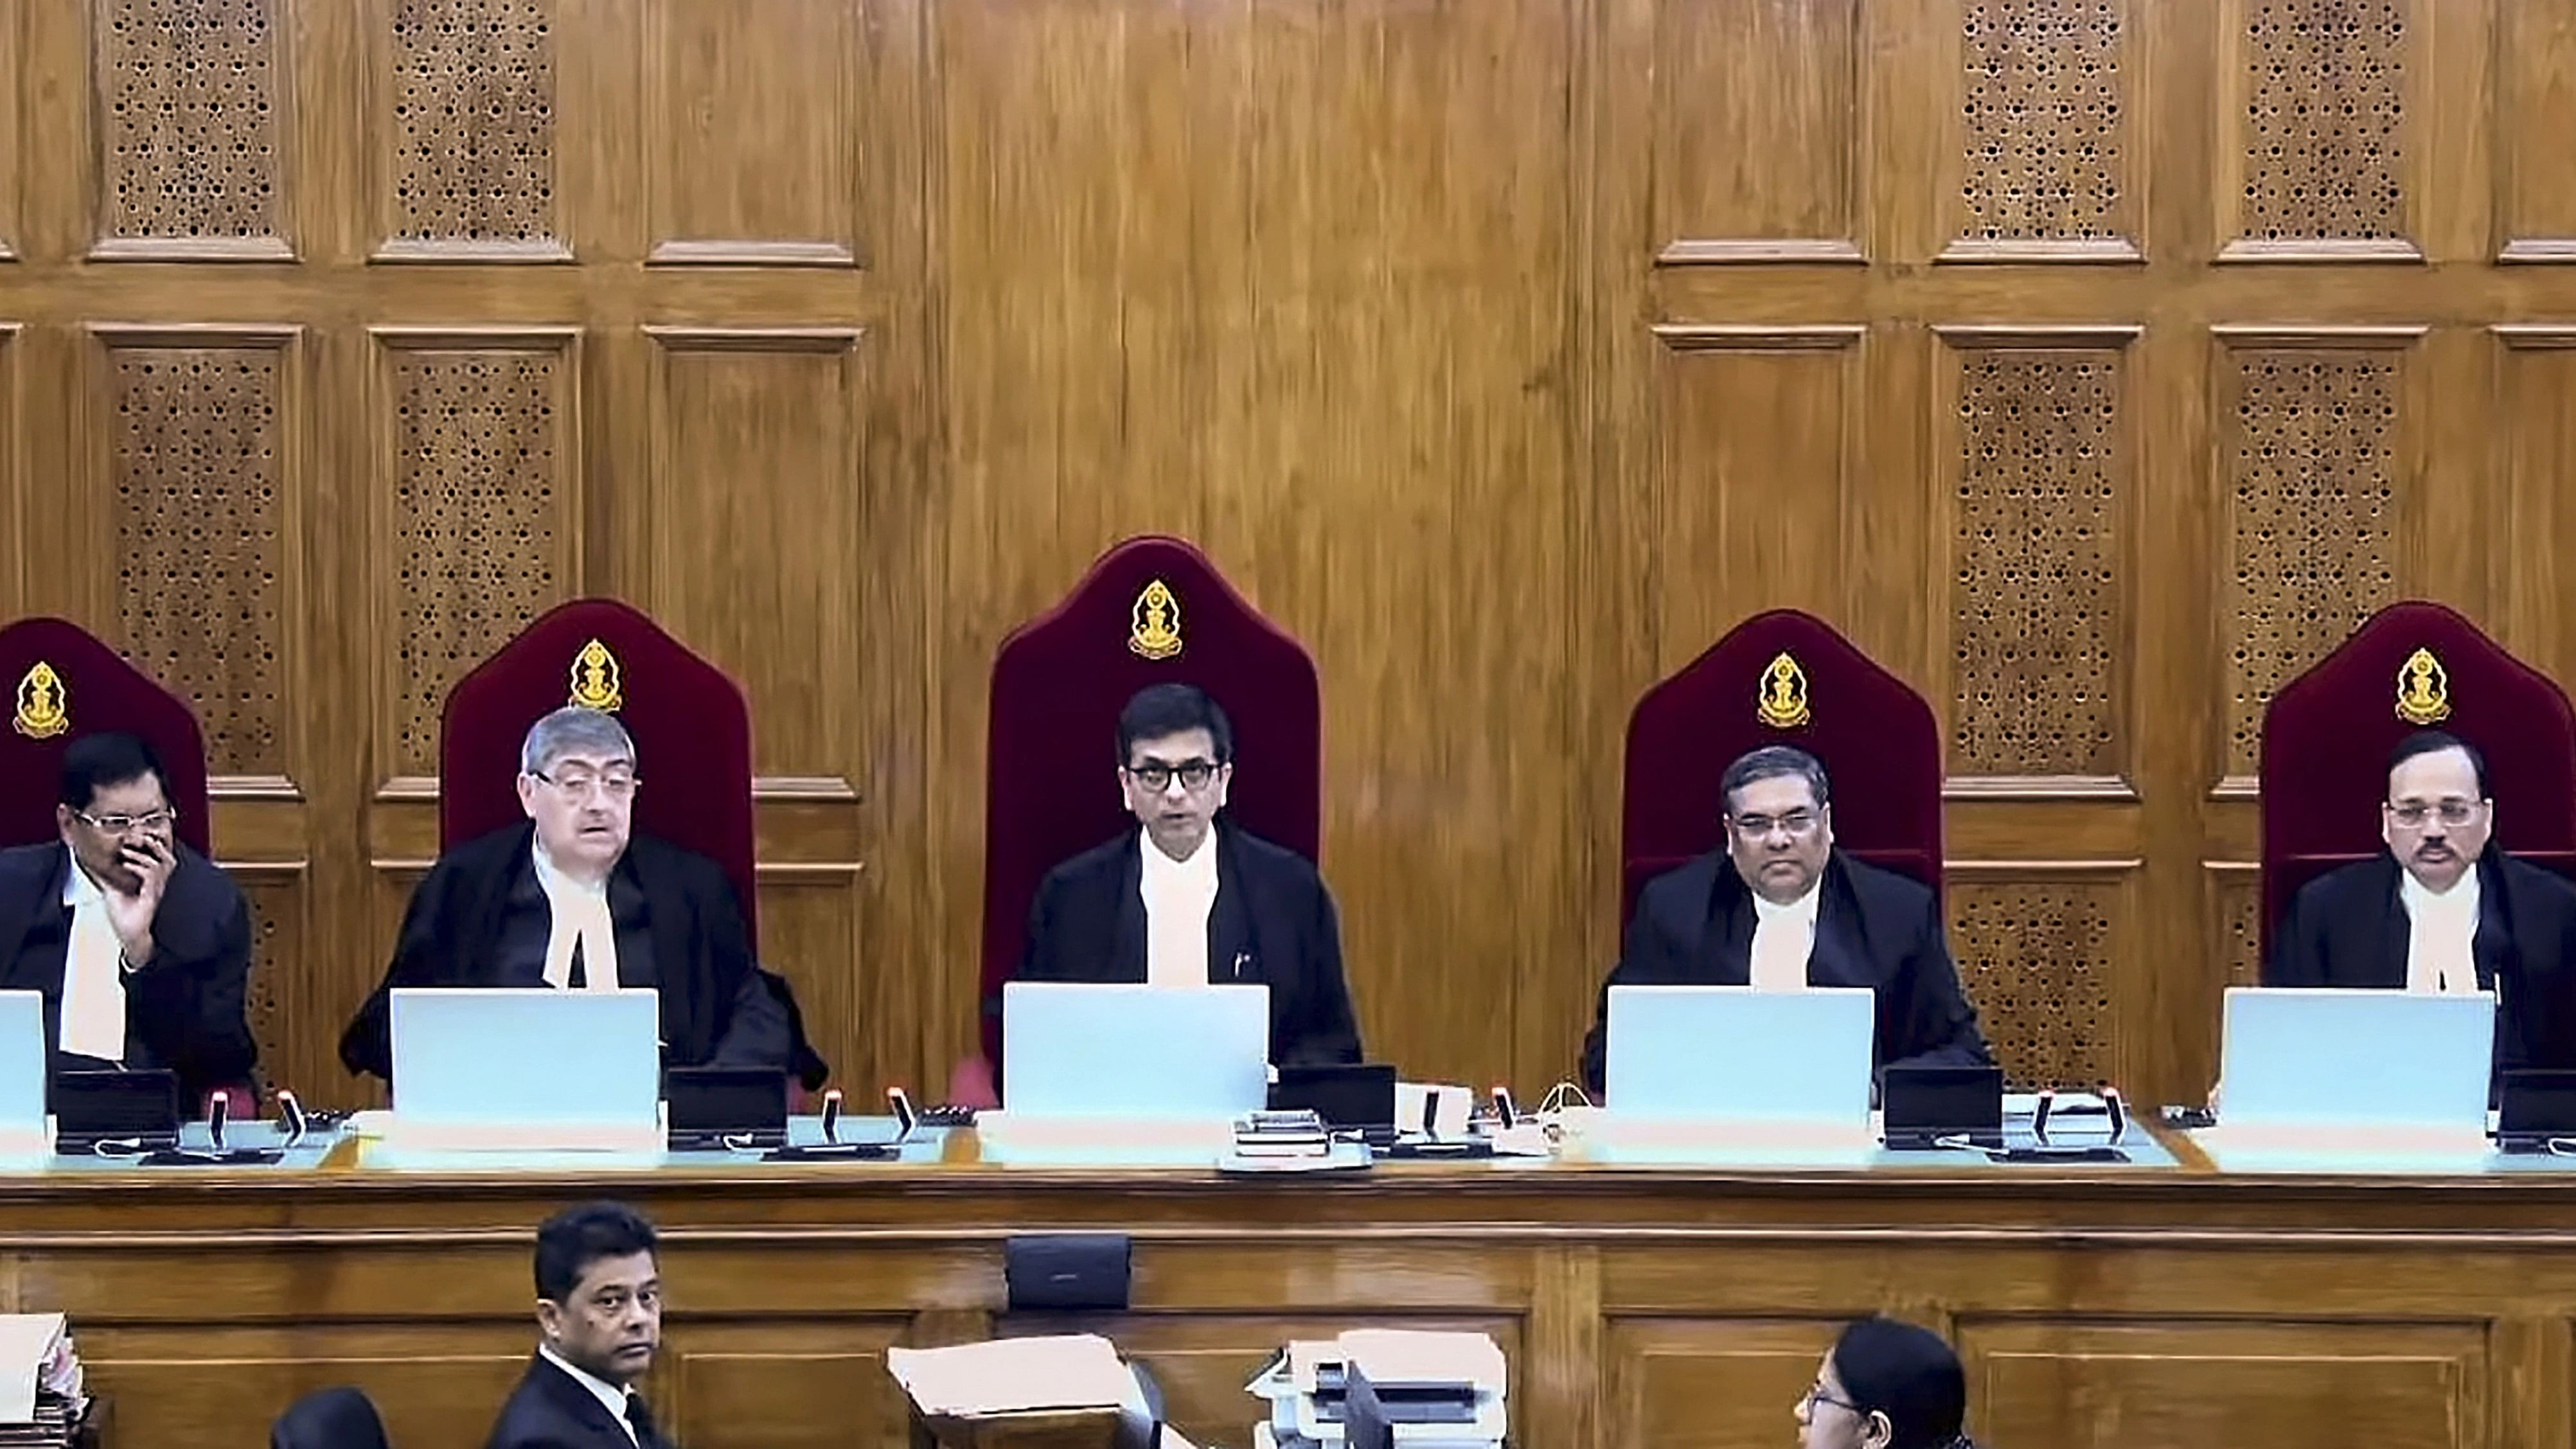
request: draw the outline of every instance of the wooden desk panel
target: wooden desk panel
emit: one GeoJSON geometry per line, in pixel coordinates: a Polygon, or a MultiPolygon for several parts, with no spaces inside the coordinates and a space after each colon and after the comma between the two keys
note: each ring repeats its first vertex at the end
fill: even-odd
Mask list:
{"type": "Polygon", "coordinates": [[[281,1177],[59,1177],[0,1181],[0,1306],[68,1310],[98,1386],[115,1396],[114,1444],[169,1449],[249,1443],[295,1394],[346,1381],[375,1393],[405,1449],[477,1442],[532,1345],[530,1230],[555,1205],[597,1194],[634,1199],[664,1224],[668,1349],[649,1392],[690,1449],[901,1445],[902,1405],[882,1367],[887,1345],[962,1342],[998,1332],[1102,1331],[1157,1369],[1179,1424],[1201,1442],[1241,1445],[1255,1408],[1241,1386],[1283,1339],[1372,1323],[1479,1328],[1497,1337],[1511,1365],[1515,1441],[1532,1449],[1708,1449],[1793,1443],[1792,1405],[1841,1319],[1884,1308],[1951,1332],[1970,1366],[1974,1426],[2000,1449],[2391,1445],[2570,1449],[2570,1329],[2576,1301],[2576,1178],[2365,1180],[2231,1178],[2210,1172],[1801,1174],[1407,1167],[1355,1182],[1232,1181],[1201,1173],[1023,1171],[980,1166],[967,1154],[932,1168],[603,1172],[576,1180],[335,1170],[281,1177]],[[1004,1313],[1000,1241],[1013,1231],[1122,1226],[1137,1238],[1135,1301],[1123,1315],[1047,1317],[1004,1313]]]}

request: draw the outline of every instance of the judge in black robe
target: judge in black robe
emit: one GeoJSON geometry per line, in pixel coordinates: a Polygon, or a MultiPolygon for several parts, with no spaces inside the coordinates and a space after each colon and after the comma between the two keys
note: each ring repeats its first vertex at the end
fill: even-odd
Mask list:
{"type": "MultiPolygon", "coordinates": [[[[569,708],[548,716],[532,730],[520,784],[531,821],[486,834],[449,850],[415,888],[386,977],[344,1031],[339,1053],[351,1072],[390,1077],[390,991],[408,987],[544,987],[553,913],[533,858],[541,832],[558,871],[582,859],[607,863],[606,890],[619,986],[658,991],[664,1067],[728,1066],[789,1070],[793,1048],[781,983],[758,970],[733,888],[719,866],[703,856],[629,830],[632,784],[614,800],[596,780],[632,775],[633,751],[622,728],[605,714],[569,708]],[[569,794],[551,782],[558,778],[581,782],[584,791],[569,794]]],[[[573,985],[586,984],[587,963],[575,950],[573,985]]]]}
{"type": "Polygon", "coordinates": [[[247,901],[230,875],[174,837],[159,760],[131,734],[107,733],[76,740],[64,758],[62,788],[66,803],[57,811],[60,839],[0,851],[0,989],[40,993],[50,1080],[68,1070],[170,1070],[188,1109],[217,1087],[248,1086],[258,1053],[245,1013],[252,935],[247,901]],[[115,1060],[61,1051],[61,1014],[75,910],[64,903],[72,870],[85,868],[101,890],[135,895],[142,882],[121,857],[149,836],[161,854],[159,900],[150,915],[148,953],[120,944],[125,1026],[122,1055],[115,1060]],[[132,825],[113,835],[90,823],[93,818],[132,825]]]}
{"type": "MultiPolygon", "coordinates": [[[[1143,689],[1123,708],[1118,725],[1119,780],[1125,802],[1141,826],[1051,869],[1035,894],[1023,956],[1014,980],[1143,984],[1151,980],[1154,943],[1144,850],[1158,850],[1157,876],[1166,880],[1213,865],[1214,895],[1206,904],[1204,980],[1210,985],[1257,984],[1268,987],[1273,1065],[1350,1063],[1362,1059],[1359,1037],[1343,967],[1335,905],[1314,863],[1220,818],[1234,767],[1231,723],[1216,702],[1194,687],[1173,682],[1143,689]]],[[[1184,934],[1196,945],[1195,933],[1166,932],[1166,947],[1184,934]]]]}

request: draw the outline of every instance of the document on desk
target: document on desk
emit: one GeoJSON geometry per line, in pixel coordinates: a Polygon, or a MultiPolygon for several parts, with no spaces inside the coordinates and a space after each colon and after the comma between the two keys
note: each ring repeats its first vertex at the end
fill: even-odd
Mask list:
{"type": "Polygon", "coordinates": [[[0,1425],[26,1425],[35,1422],[39,1389],[49,1369],[63,1353],[68,1321],[63,1313],[0,1314],[0,1425]]]}
{"type": "Polygon", "coordinates": [[[923,1349],[887,1348],[887,1368],[919,1411],[929,1417],[970,1417],[1037,1410],[1124,1407],[1137,1396],[1135,1378],[1108,1340],[1095,1334],[1002,1339],[944,1348],[923,1349]]]}

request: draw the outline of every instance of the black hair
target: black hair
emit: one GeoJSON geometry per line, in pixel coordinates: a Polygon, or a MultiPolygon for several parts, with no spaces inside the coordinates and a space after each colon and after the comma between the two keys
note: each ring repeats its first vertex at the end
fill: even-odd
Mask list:
{"type": "Polygon", "coordinates": [[[1972,1449],[1963,1433],[1966,1395],[1964,1371],[1954,1351],[1941,1336],[1925,1328],[1876,1315],[1849,1323],[1830,1353],[1834,1372],[1856,1413],[1885,1413],[1892,1428],[1889,1449],[1972,1449]]]}
{"type": "Polygon", "coordinates": [[[2482,752],[2467,741],[2446,731],[2426,729],[2407,735],[2392,751],[2388,760],[2388,772],[2392,775],[2399,766],[2414,758],[2455,749],[2464,753],[2472,767],[2479,799],[2487,799],[2490,795],[2486,762],[2482,752]]]}
{"type": "Polygon", "coordinates": [[[598,1201],[565,1208],[546,1220],[538,1230],[534,1261],[535,1285],[540,1298],[559,1303],[569,1299],[590,1267],[600,1260],[656,1251],[658,1236],[653,1224],[628,1205],[611,1201],[598,1201]]]}
{"type": "Polygon", "coordinates": [[[1816,805],[1821,808],[1830,804],[1830,785],[1822,763],[1809,752],[1791,746],[1774,745],[1760,747],[1741,755],[1728,766],[1721,779],[1721,797],[1724,810],[1730,815],[1734,812],[1736,792],[1754,783],[1772,778],[1797,777],[1807,781],[1816,805]]]}
{"type": "Polygon", "coordinates": [[[1167,682],[1141,689],[1123,706],[1118,719],[1117,746],[1121,768],[1132,763],[1131,751],[1138,741],[1162,738],[1196,729],[1208,731],[1217,764],[1233,762],[1234,744],[1230,722],[1224,710],[1204,691],[1187,683],[1167,682]]]}
{"type": "Polygon", "coordinates": [[[74,811],[88,810],[100,789],[130,783],[150,774],[167,793],[168,777],[157,754],[143,739],[130,733],[109,731],[88,735],[72,743],[64,753],[59,775],[58,801],[74,811]]]}

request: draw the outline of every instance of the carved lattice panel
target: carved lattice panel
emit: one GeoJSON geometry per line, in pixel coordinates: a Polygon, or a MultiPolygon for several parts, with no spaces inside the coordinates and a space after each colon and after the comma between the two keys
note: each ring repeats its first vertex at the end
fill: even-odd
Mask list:
{"type": "Polygon", "coordinates": [[[2259,242],[2299,238],[2382,240],[2405,236],[2406,48],[2412,29],[2409,0],[2249,0],[2245,3],[2242,234],[2259,242]]]}
{"type": "Polygon", "coordinates": [[[2221,420],[2232,564],[2225,590],[2228,776],[2251,777],[2259,760],[2262,715],[2275,689],[2341,642],[2366,616],[2396,597],[2400,362],[2394,353],[2228,350],[2222,363],[2231,373],[2231,406],[2221,420]]]}
{"type": "Polygon", "coordinates": [[[208,239],[236,241],[280,237],[281,42],[272,0],[96,0],[94,58],[100,114],[102,234],[109,239],[208,239]]]}
{"type": "Polygon", "coordinates": [[[1950,769],[1962,775],[2120,775],[2114,671],[2119,610],[2121,359],[2116,351],[1970,349],[1960,355],[1959,468],[1953,503],[1952,572],[1953,651],[1950,769]]]}
{"type": "Polygon", "coordinates": [[[2112,990],[2114,933],[2121,888],[2115,881],[1979,882],[1954,880],[1948,893],[1951,939],[1963,986],[2013,1090],[2059,1087],[2089,1088],[2111,1082],[2116,1066],[2116,1028],[2112,990]]]}
{"type": "Polygon", "coordinates": [[[2223,970],[2225,986],[2260,986],[2262,940],[2260,871],[2247,869],[2212,874],[2209,889],[2216,917],[2218,964],[2223,970]]]}
{"type": "Polygon", "coordinates": [[[272,1083],[291,1086],[330,1079],[338,1062],[329,1059],[339,1023],[327,1020],[327,1009],[306,985],[312,963],[304,953],[301,906],[301,869],[268,870],[252,867],[235,871],[252,915],[251,967],[246,998],[246,1015],[258,1048],[262,1074],[272,1083]]]}
{"type": "Polygon", "coordinates": [[[391,20],[394,237],[399,241],[542,243],[556,236],[555,0],[392,0],[391,20]]]}
{"type": "Polygon", "coordinates": [[[566,444],[561,406],[569,363],[562,351],[396,351],[393,357],[395,627],[399,656],[392,772],[420,777],[437,774],[440,712],[451,684],[569,592],[562,563],[572,525],[562,483],[566,444]]]}
{"type": "Polygon", "coordinates": [[[118,594],[126,653],[138,666],[193,703],[203,729],[212,774],[286,775],[280,728],[282,535],[280,386],[283,355],[271,347],[188,348],[137,346],[112,349],[112,476],[116,495],[118,594]]]}
{"type": "Polygon", "coordinates": [[[2126,28],[2125,0],[1966,0],[1962,10],[1964,164],[1961,188],[1967,238],[1988,241],[2104,240],[2121,237],[2128,228],[2121,178],[2126,142],[2126,109],[2121,61],[2126,28]]]}

